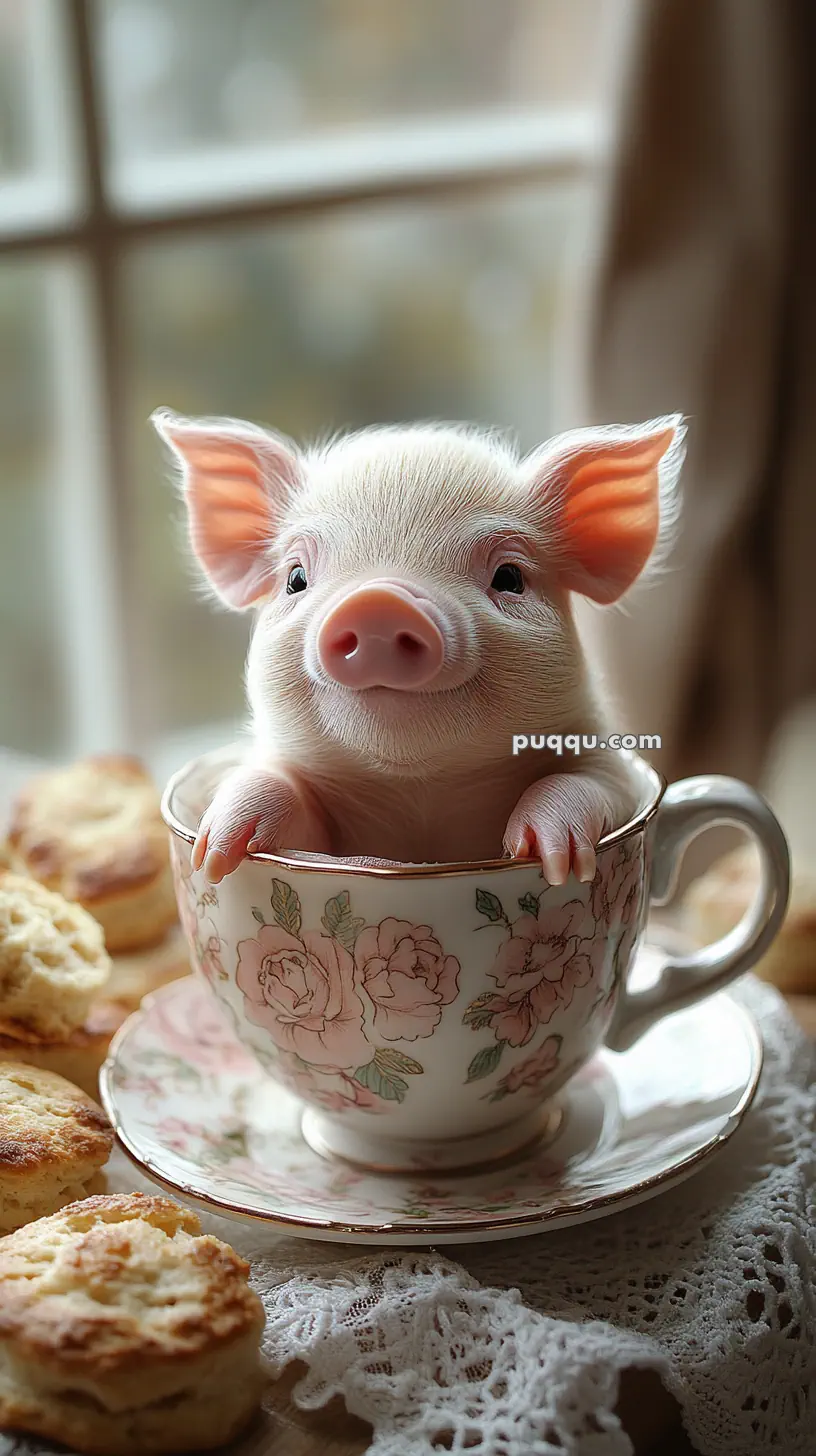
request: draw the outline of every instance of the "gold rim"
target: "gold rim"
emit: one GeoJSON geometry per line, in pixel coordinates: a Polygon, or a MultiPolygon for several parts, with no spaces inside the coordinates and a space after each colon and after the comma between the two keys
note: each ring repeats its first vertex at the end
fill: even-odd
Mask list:
{"type": "MultiPolygon", "coordinates": [[[[132,1163],[160,1186],[190,1199],[211,1213],[228,1212],[250,1222],[287,1229],[318,1230],[337,1235],[361,1235],[370,1240],[422,1236],[427,1239],[444,1235],[447,1242],[455,1241],[450,1236],[478,1230],[486,1233],[540,1228],[546,1225],[556,1225],[614,1207],[621,1209],[647,1195],[681,1182],[715,1154],[737,1131],[756,1096],[764,1060],[764,1046],[755,1020],[745,1007],[732,1000],[731,1004],[741,1020],[752,1051],[752,1069],[748,1083],[724,1127],[702,1147],[669,1168],[622,1190],[545,1211],[541,1210],[513,1218],[491,1217],[478,1222],[473,1220],[443,1222],[431,1219],[416,1222],[387,1222],[379,1224],[342,1223],[281,1213],[259,1213],[250,1207],[196,1191],[193,1187],[159,1173],[151,1162],[140,1155],[123,1130],[116,1108],[109,1081],[120,1044],[143,1012],[142,1007],[130,1016],[112,1039],[108,1057],[99,1072],[101,1101],[123,1151],[132,1163]]],[[[146,1010],[160,992],[145,997],[146,1010]]]]}
{"type": "MultiPolygon", "coordinates": [[[[528,858],[510,857],[480,861],[404,866],[365,866],[346,864],[336,859],[300,860],[277,854],[254,852],[245,854],[245,860],[284,868],[290,874],[299,872],[345,874],[374,878],[399,877],[403,879],[487,874],[499,871],[528,869],[537,862],[528,858]]],[[[651,765],[639,760],[653,782],[654,789],[652,797],[642,810],[624,825],[601,838],[597,846],[598,853],[640,833],[656,814],[667,787],[667,782],[663,775],[651,765]]],[[[171,807],[173,797],[178,787],[198,764],[210,755],[200,755],[184,764],[168,781],[161,799],[161,813],[166,826],[177,838],[191,846],[195,843],[195,833],[182,824],[171,807]]]]}

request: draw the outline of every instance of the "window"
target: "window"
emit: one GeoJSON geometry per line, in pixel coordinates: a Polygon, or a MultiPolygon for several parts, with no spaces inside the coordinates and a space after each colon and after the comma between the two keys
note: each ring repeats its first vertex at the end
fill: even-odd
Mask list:
{"type": "Polygon", "coordinates": [[[143,752],[161,775],[197,747],[225,740],[241,717],[246,622],[202,603],[186,558],[165,461],[147,420],[154,407],[245,416],[304,439],[331,427],[424,417],[467,418],[506,427],[528,448],[560,424],[566,374],[561,331],[577,259],[591,242],[624,27],[624,0],[233,0],[0,0],[0,682],[0,744],[53,757],[118,746],[143,752]]]}

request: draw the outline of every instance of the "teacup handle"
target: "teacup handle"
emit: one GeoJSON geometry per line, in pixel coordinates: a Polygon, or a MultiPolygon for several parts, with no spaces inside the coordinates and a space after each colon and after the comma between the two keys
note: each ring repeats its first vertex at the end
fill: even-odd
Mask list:
{"type": "Polygon", "coordinates": [[[669,786],[659,806],[653,831],[650,902],[659,906],[670,901],[686,845],[703,830],[722,823],[745,829],[754,837],[760,854],[761,874],[757,895],[737,926],[713,944],[686,955],[669,958],[656,984],[638,992],[624,986],[605,1043],[614,1051],[625,1051],[656,1021],[713,993],[754,966],[778,933],[786,913],[790,888],[790,855],[785,833],[764,797],[742,782],[725,776],[705,775],[685,779],[669,786]]]}

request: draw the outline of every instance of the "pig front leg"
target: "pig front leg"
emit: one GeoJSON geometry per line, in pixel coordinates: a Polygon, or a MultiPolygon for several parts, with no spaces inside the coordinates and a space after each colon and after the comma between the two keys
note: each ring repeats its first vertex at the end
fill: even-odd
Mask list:
{"type": "Polygon", "coordinates": [[[282,774],[269,770],[247,767],[235,770],[223,781],[200,822],[192,854],[192,867],[197,870],[202,868],[207,879],[216,884],[235,869],[248,852],[275,852],[286,848],[307,850],[317,853],[330,853],[329,832],[318,808],[282,774]]]}
{"type": "Polygon", "coordinates": [[[504,850],[513,856],[541,859],[544,877],[550,885],[564,884],[571,870],[583,882],[593,881],[596,871],[596,846],[602,835],[614,827],[624,809],[623,796],[612,787],[589,775],[576,772],[554,774],[537,781],[524,792],[510,818],[504,837],[504,850]]]}

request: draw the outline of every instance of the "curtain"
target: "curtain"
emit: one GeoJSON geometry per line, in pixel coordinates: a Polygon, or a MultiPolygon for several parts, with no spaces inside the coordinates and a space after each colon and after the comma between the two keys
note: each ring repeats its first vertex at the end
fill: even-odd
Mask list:
{"type": "Polygon", "coordinates": [[[598,422],[634,422],[679,409],[689,421],[681,522],[666,570],[653,584],[631,590],[621,610],[579,609],[594,654],[602,661],[622,731],[662,734],[662,749],[651,757],[670,779],[697,772],[726,772],[757,783],[770,737],[789,708],[816,690],[816,36],[816,7],[811,0],[647,0],[639,10],[590,301],[584,360],[584,418],[598,422]]]}

